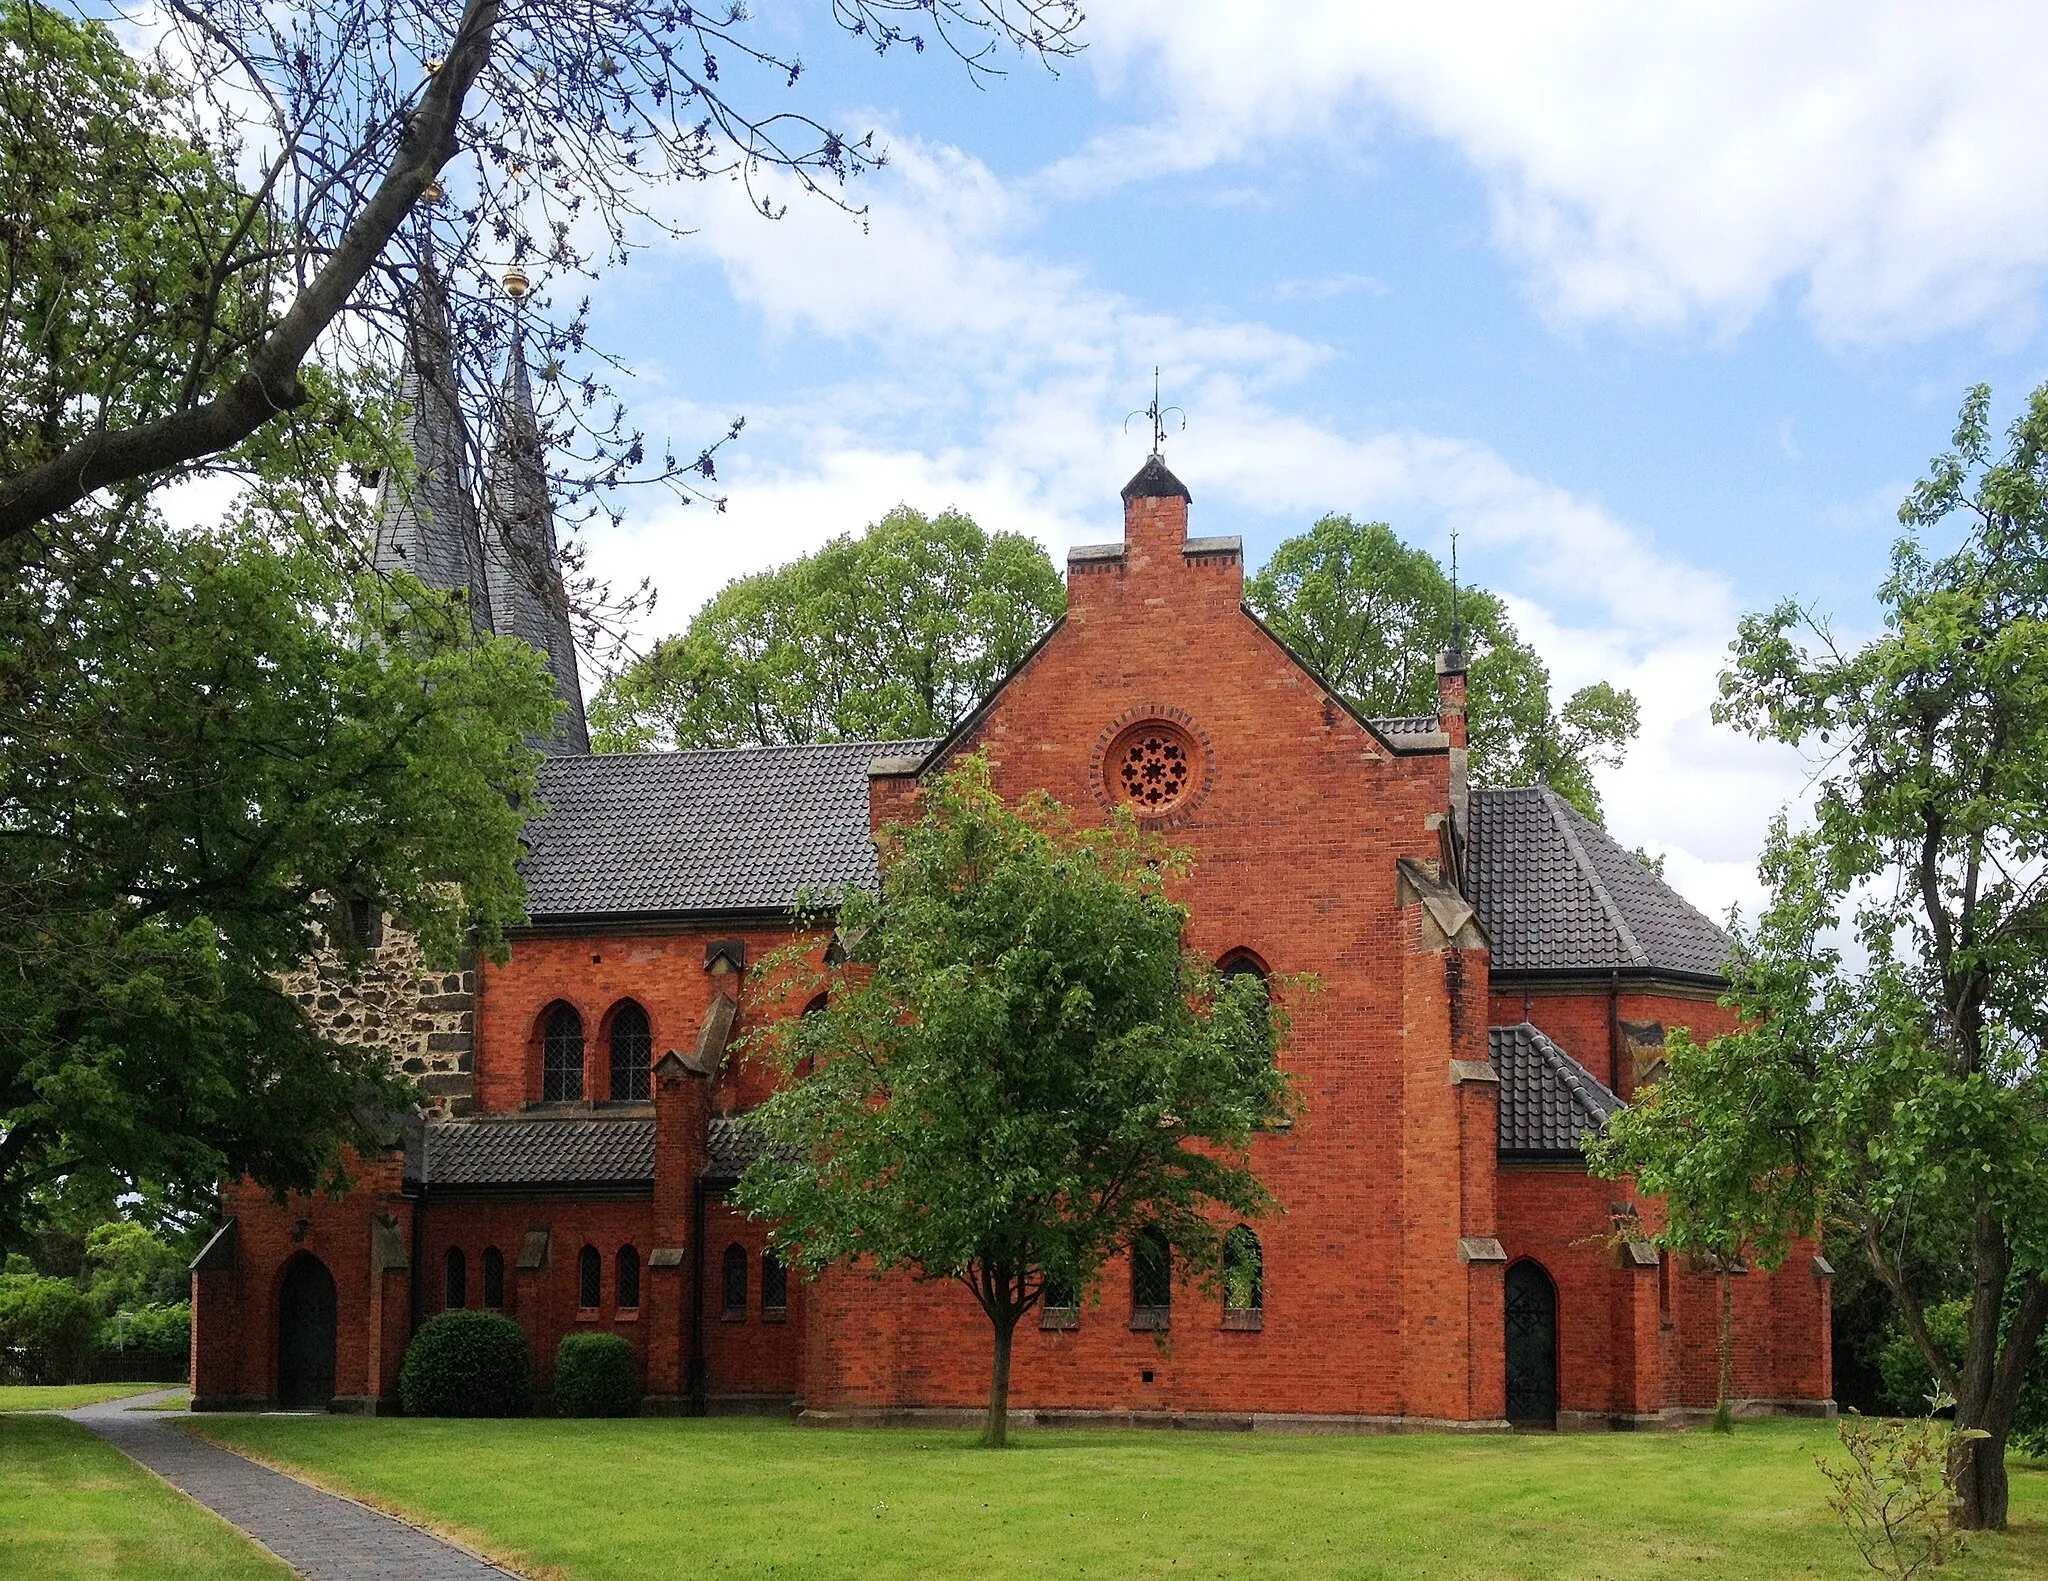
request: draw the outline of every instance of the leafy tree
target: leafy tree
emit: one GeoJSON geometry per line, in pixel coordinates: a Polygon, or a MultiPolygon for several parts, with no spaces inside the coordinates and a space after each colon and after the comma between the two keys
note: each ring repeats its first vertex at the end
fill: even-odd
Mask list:
{"type": "Polygon", "coordinates": [[[89,536],[45,528],[32,556],[0,548],[0,1246],[14,1247],[67,1194],[104,1202],[133,1191],[164,1207],[191,1206],[218,1178],[248,1173],[272,1188],[312,1188],[336,1159],[339,1142],[375,1140],[367,1116],[410,1095],[374,1051],[326,1044],[273,975],[303,962],[328,918],[328,895],[358,896],[407,918],[434,959],[451,962],[466,939],[491,950],[523,912],[518,838],[532,800],[535,756],[523,741],[547,730],[555,700],[538,657],[512,639],[474,640],[466,611],[414,583],[348,579],[255,505],[232,527],[177,536],[143,513],[89,536]]]}
{"type": "Polygon", "coordinates": [[[53,1385],[83,1380],[89,1367],[99,1319],[91,1303],[73,1281],[26,1272],[0,1272],[0,1364],[19,1371],[30,1385],[53,1385]]]}
{"type": "MultiPolygon", "coordinates": [[[[1453,585],[1431,554],[1404,545],[1388,526],[1329,514],[1305,534],[1285,540],[1246,588],[1247,603],[1354,707],[1369,716],[1427,715],[1437,707],[1436,662],[1454,637],[1453,585]]],[[[1634,695],[1603,682],[1587,685],[1554,709],[1549,672],[1537,654],[1516,633],[1500,598],[1480,588],[1465,588],[1457,596],[1468,659],[1468,723],[1474,783],[1497,785],[1545,782],[1590,818],[1601,818],[1594,770],[1618,765],[1640,726],[1634,695]]]]}
{"type": "MultiPolygon", "coordinates": [[[[1589,1168],[1607,1177],[1633,1176],[1639,1189],[1659,1200],[1660,1222],[1653,1228],[1631,1227],[1630,1236],[1644,1235],[1668,1254],[1686,1257],[1713,1269],[1718,1281],[1716,1432],[1732,1431],[1731,1393],[1734,1351],[1733,1276],[1740,1263],[1753,1260],[1769,1270],[1782,1265],[1794,1239],[1815,1225],[1805,1199],[1755,1191],[1756,1178],[1770,1169],[1769,1140],[1752,1129],[1751,1093],[1729,1065],[1743,1058],[1746,1046],[1736,1038],[1699,1045],[1679,1027],[1668,1037],[1665,1078],[1638,1093],[1635,1103],[1614,1115],[1586,1147],[1589,1168]]],[[[1748,978],[1738,972],[1738,995],[1748,978]]]]}
{"type": "Polygon", "coordinates": [[[1957,1425],[1986,1434],[1957,1448],[1962,1523],[2001,1528],[2008,1514],[2005,1452],[2029,1361],[2048,1318],[2048,1092],[2042,1062],[2048,989],[2048,387],[2035,391],[2001,451],[1995,450],[1983,386],[1965,400],[1953,445],[1902,506],[1901,520],[1920,533],[1961,521],[1961,543],[1935,556],[1912,534],[1898,542],[1882,589],[1883,633],[1848,650],[1792,604],[1743,621],[1718,713],[1757,735],[1822,752],[1814,825],[1774,828],[1762,868],[1772,901],[1737,958],[1733,998],[1744,1028],[1673,1067],[1636,1126],[1695,1109],[1716,1115],[1707,1145],[1726,1157],[1716,1173],[1747,1180],[1771,1224],[1833,1224],[1858,1237],[1932,1377],[1956,1402],[1957,1425]],[[1966,1272],[1968,1312],[1961,1366],[1944,1350],[1906,1259],[1942,1242],[1966,1272]],[[1847,963],[1836,940],[1849,912],[1863,960],[1847,963]]]}
{"type": "MultiPolygon", "coordinates": [[[[238,448],[263,429],[319,429],[340,369],[394,364],[403,340],[399,295],[431,248],[456,286],[459,338],[488,358],[508,344],[516,308],[540,370],[560,495],[586,498],[630,477],[687,481],[711,473],[711,455],[653,460],[599,382],[609,360],[588,343],[580,279],[625,260],[634,237],[670,229],[652,189],[724,175],[742,181],[764,215],[781,213],[764,176],[848,205],[845,182],[884,161],[873,140],[823,126],[792,99],[803,67],[743,5],[505,0],[183,0],[147,14],[158,41],[146,69],[123,62],[94,5],[8,0],[0,16],[0,149],[5,151],[6,346],[0,348],[0,543],[74,511],[105,489],[126,500],[176,477],[239,464],[238,448]],[[533,277],[523,305],[495,287],[507,265],[533,277]]],[[[1073,52],[1079,16],[1071,0],[836,0],[832,20],[865,50],[943,44],[984,76],[1007,48],[1050,62],[1073,52]]],[[[475,414],[489,413],[488,381],[464,389],[475,414]]]]}
{"type": "Polygon", "coordinates": [[[943,735],[994,688],[1065,608],[1064,586],[1042,547],[1020,534],[983,532],[969,517],[949,510],[932,518],[900,506],[858,536],[843,535],[796,562],[730,583],[693,618],[688,629],[606,684],[590,710],[598,750],[643,750],[651,746],[724,747],[851,739],[908,739],[943,735]]]}
{"type": "MultiPolygon", "coordinates": [[[[923,789],[921,818],[888,831],[880,896],[847,893],[839,922],[849,959],[831,972],[829,1007],[758,1033],[755,1045],[790,1076],[752,1121],[771,1145],[740,1181],[737,1200],[772,1224],[775,1244],[807,1271],[846,1262],[964,1284],[992,1323],[993,1357],[986,1444],[1005,1443],[1012,1333],[1051,1288],[1071,1299],[1096,1285],[1105,1261],[1142,1231],[1160,1235],[1209,1283],[1219,1278],[1223,1239],[1214,1217],[1247,1218],[1271,1206],[1247,1159],[1254,1130],[1287,1112],[1291,1090],[1274,1063],[1286,1018],[1252,977],[1224,978],[1182,946],[1188,913],[1166,893],[1186,861],[1125,819],[1088,831],[1042,794],[1010,809],[991,790],[986,759],[971,758],[923,789]]],[[[771,964],[793,994],[815,991],[787,954],[771,964]]]]}

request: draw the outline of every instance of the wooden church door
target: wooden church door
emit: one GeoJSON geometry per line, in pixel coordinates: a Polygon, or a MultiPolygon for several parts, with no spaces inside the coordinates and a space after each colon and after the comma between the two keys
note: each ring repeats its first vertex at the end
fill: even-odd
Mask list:
{"type": "Polygon", "coordinates": [[[1522,1259],[1507,1269],[1505,1282],[1506,1413],[1511,1422],[1554,1427],[1558,1408],[1556,1349],[1557,1332],[1555,1288],[1546,1272],[1535,1262],[1522,1259]]]}
{"type": "Polygon", "coordinates": [[[336,1294],[333,1277],[319,1259],[305,1252],[295,1258],[285,1277],[279,1299],[277,1396],[280,1409],[318,1410],[327,1408],[335,1392],[336,1294]]]}

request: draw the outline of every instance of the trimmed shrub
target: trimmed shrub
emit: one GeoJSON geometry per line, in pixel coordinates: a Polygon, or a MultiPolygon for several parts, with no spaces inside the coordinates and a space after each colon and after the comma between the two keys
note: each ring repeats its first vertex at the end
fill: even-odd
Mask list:
{"type": "Polygon", "coordinates": [[[556,1358],[554,1401],[557,1413],[564,1416],[607,1417],[635,1415],[641,1395],[630,1345],[623,1336],[609,1333],[572,1333],[561,1339],[556,1358]]]}
{"type": "Polygon", "coordinates": [[[81,1382],[89,1371],[99,1319],[90,1300],[71,1280],[10,1272],[0,1276],[0,1365],[33,1386],[81,1382]]]}
{"type": "Polygon", "coordinates": [[[399,1389],[403,1411],[410,1416],[497,1417],[524,1415],[532,1402],[531,1365],[526,1337],[517,1323],[499,1312],[455,1309],[432,1318],[420,1327],[408,1348],[400,1370],[399,1389]]]}

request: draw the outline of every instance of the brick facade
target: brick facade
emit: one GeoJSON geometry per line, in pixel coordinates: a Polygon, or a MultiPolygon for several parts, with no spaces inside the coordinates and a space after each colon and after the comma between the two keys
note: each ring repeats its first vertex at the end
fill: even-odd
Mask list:
{"type": "MultiPolygon", "coordinates": [[[[1284,1209],[1259,1225],[1265,1294],[1258,1326],[1227,1321],[1219,1299],[1181,1279],[1166,1330],[1133,1326],[1128,1261],[1113,1261],[1072,1326],[1019,1329],[1010,1400],[1022,1414],[1355,1429],[1502,1426],[1507,1409],[1503,1280],[1517,1260],[1540,1263],[1556,1293],[1556,1406],[1562,1426],[1675,1421],[1713,1401],[1717,1278],[1614,1250],[1613,1209],[1632,1193],[1570,1161],[1502,1162],[1488,1027],[1528,1021],[1624,1099],[1649,1078],[1670,1027],[1708,1036],[1729,1024],[1708,983],[1650,969],[1495,976],[1487,927],[1460,895],[1466,815],[1462,670],[1447,668],[1438,720],[1365,722],[1337,699],[1242,607],[1243,560],[1234,540],[1189,539],[1186,491],[1148,466],[1127,497],[1123,544],[1074,552],[1067,618],[948,743],[875,762],[867,788],[872,828],[906,813],[919,780],[959,754],[985,749],[1005,795],[1043,789],[1090,817],[1111,806],[1127,728],[1152,722],[1188,751],[1184,792],[1156,823],[1192,851],[1190,943],[1215,959],[1244,951],[1273,974],[1310,976],[1283,1059],[1304,1100],[1298,1122],[1255,1143],[1254,1163],[1284,1209]]],[[[750,966],[793,943],[815,960],[827,941],[771,917],[675,915],[539,923],[475,979],[474,1126],[572,1111],[649,1117],[652,1176],[552,1194],[540,1185],[454,1188],[409,1178],[397,1152],[375,1164],[346,1201],[276,1207],[242,1187],[229,1193],[234,1243],[196,1274],[195,1393],[218,1402],[275,1395],[276,1281],[298,1251],[326,1259],[337,1288],[336,1395],[350,1401],[388,1401],[408,1325],[441,1310],[447,1248],[462,1247],[473,1305],[486,1247],[507,1257],[505,1307],[529,1334],[543,1391],[560,1335],[593,1326],[629,1336],[656,1409],[749,1409],[797,1402],[817,1421],[973,1412],[986,1399],[989,1327],[963,1289],[844,1269],[790,1291],[782,1311],[762,1308],[764,1231],[729,1208],[707,1128],[762,1098],[773,1075],[719,1051],[721,996],[736,997],[739,1029],[803,1010],[728,970],[737,946],[750,966]],[[628,998],[647,1012],[657,1065],[651,1103],[617,1104],[607,1088],[606,1028],[628,998]],[[542,1104],[541,1027],[555,1004],[573,1006],[586,1032],[582,1105],[542,1104]],[[642,1266],[640,1307],[618,1311],[613,1269],[626,1244],[642,1266]],[[370,1224],[383,1214],[408,1267],[371,1272],[370,1224]],[[594,1309],[578,1302],[577,1255],[596,1246],[605,1281],[594,1309]],[[745,1310],[726,1311],[722,1267],[736,1245],[747,1269],[745,1310]],[[540,1223],[548,1226],[546,1265],[513,1276],[508,1264],[540,1223]]],[[[1828,1410],[1827,1286],[1806,1246],[1780,1272],[1736,1278],[1737,1393],[1760,1407],[1828,1410]]]]}

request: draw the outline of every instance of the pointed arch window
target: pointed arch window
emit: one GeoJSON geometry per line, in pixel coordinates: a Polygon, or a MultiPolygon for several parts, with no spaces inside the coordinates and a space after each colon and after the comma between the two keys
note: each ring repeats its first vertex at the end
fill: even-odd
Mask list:
{"type": "Polygon", "coordinates": [[[650,1095],[651,1029],[647,1013],[636,1001],[626,1000],[615,1008],[611,1016],[609,1047],[610,1098],[615,1101],[646,1101],[650,1095]]]}
{"type": "Polygon", "coordinates": [[[596,1246],[584,1245],[579,1255],[579,1307],[587,1311],[599,1308],[602,1298],[602,1260],[596,1246]]]}
{"type": "Polygon", "coordinates": [[[786,1321],[788,1304],[788,1268],[771,1247],[763,1251],[761,1258],[761,1296],[763,1322],[786,1321]]]}
{"type": "Polygon", "coordinates": [[[447,1249],[444,1260],[444,1308],[450,1310],[461,1310],[467,1303],[466,1256],[459,1246],[452,1246],[447,1249]]]}
{"type": "Polygon", "coordinates": [[[1078,1290],[1071,1279],[1061,1275],[1049,1273],[1044,1276],[1041,1306],[1040,1328],[1050,1330],[1074,1330],[1079,1328],[1078,1290]]]}
{"type": "Polygon", "coordinates": [[[572,1006],[559,1003],[548,1012],[543,1032],[543,1101],[577,1101],[583,1097],[584,1036],[582,1018],[572,1006]]]}
{"type": "Polygon", "coordinates": [[[1170,1328],[1173,1274],[1171,1244],[1156,1226],[1148,1226],[1139,1231],[1133,1242],[1131,1254],[1132,1304],[1131,1328],[1136,1329],[1165,1329],[1170,1328]]]}
{"type": "Polygon", "coordinates": [[[484,1250],[482,1265],[482,1307],[487,1310],[501,1310],[504,1305],[504,1259],[502,1251],[497,1246],[489,1246],[484,1250]]]}
{"type": "Polygon", "coordinates": [[[1248,1226],[1240,1224],[1226,1233],[1223,1246],[1224,1328],[1250,1330],[1263,1328],[1263,1253],[1258,1237],[1248,1226]]]}
{"type": "Polygon", "coordinates": [[[637,1249],[629,1244],[619,1247],[615,1260],[615,1306],[620,1312],[637,1311],[640,1304],[640,1285],[641,1265],[637,1249]]]}
{"type": "Polygon", "coordinates": [[[723,1253],[723,1316],[728,1321],[744,1321],[747,1315],[748,1300],[749,1260],[746,1249],[738,1243],[731,1243],[723,1253]]]}

